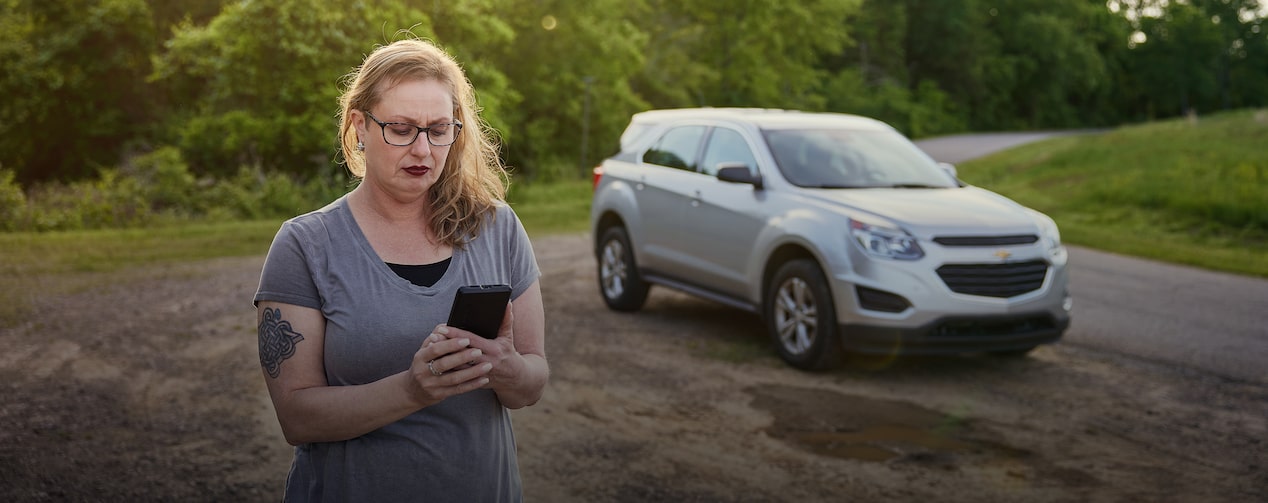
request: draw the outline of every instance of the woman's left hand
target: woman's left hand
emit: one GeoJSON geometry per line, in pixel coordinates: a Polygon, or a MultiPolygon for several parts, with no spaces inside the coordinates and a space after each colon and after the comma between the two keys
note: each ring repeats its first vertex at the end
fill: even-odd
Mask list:
{"type": "Polygon", "coordinates": [[[473,363],[477,365],[491,364],[491,368],[485,376],[491,380],[484,386],[493,390],[502,404],[507,408],[516,409],[534,404],[542,397],[549,378],[549,366],[546,360],[544,311],[539,283],[535,280],[523,293],[507,306],[502,324],[495,339],[482,338],[464,330],[443,325],[436,327],[436,333],[448,338],[469,338],[471,348],[479,349],[482,354],[473,363]]]}
{"type": "MultiPolygon", "coordinates": [[[[497,337],[493,339],[484,338],[466,330],[442,324],[437,326],[432,332],[450,339],[470,339],[470,348],[479,349],[482,355],[463,368],[487,363],[493,365],[487,376],[491,380],[485,387],[513,386],[523,368],[522,355],[515,349],[514,332],[514,313],[511,303],[508,303],[497,337]]],[[[430,339],[425,344],[432,343],[430,339]]]]}

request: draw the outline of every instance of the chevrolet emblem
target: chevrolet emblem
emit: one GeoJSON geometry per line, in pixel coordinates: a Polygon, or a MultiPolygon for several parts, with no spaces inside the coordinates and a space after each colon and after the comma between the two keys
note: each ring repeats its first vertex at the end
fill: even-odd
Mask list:
{"type": "Polygon", "coordinates": [[[1007,260],[1012,255],[1010,251],[1003,249],[1001,249],[996,251],[993,255],[1002,260],[1007,260]]]}

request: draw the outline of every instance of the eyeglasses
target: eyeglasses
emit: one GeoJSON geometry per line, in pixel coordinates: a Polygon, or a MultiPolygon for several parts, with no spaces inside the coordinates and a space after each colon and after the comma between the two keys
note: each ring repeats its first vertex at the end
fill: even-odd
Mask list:
{"type": "Polygon", "coordinates": [[[463,126],[461,122],[456,121],[448,123],[435,124],[428,127],[419,127],[412,124],[395,122],[382,122],[367,110],[362,110],[368,117],[381,127],[384,139],[388,144],[396,146],[408,146],[414,143],[420,134],[425,132],[428,143],[433,146],[440,147],[452,145],[456,139],[463,126]]]}

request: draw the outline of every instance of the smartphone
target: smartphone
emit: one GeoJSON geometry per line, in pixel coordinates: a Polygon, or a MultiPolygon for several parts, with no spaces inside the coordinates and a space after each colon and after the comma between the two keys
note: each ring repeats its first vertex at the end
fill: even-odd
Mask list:
{"type": "Polygon", "coordinates": [[[509,285],[498,284],[494,285],[474,285],[460,287],[456,293],[447,324],[454,327],[463,329],[489,339],[496,338],[504,317],[506,307],[510,299],[511,289],[509,285]]]}

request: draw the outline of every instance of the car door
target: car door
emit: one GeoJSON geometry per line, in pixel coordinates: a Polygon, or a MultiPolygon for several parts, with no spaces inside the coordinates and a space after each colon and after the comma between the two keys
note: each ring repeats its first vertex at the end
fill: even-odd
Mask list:
{"type": "Polygon", "coordinates": [[[727,295],[742,297],[748,288],[747,270],[756,236],[765,223],[760,209],[766,193],[751,184],[724,182],[716,177],[718,166],[723,163],[742,163],[754,174],[760,173],[753,147],[741,131],[729,127],[719,126],[711,129],[704,147],[699,170],[701,176],[694,177],[689,188],[687,211],[681,221],[680,233],[683,251],[693,272],[693,281],[701,286],[727,295]]]}
{"type": "Polygon", "coordinates": [[[639,259],[641,268],[653,273],[680,277],[689,270],[682,247],[681,220],[693,194],[689,189],[691,179],[697,176],[696,169],[700,148],[708,127],[696,125],[669,128],[642,155],[643,168],[634,183],[641,222],[645,232],[639,259]]]}

